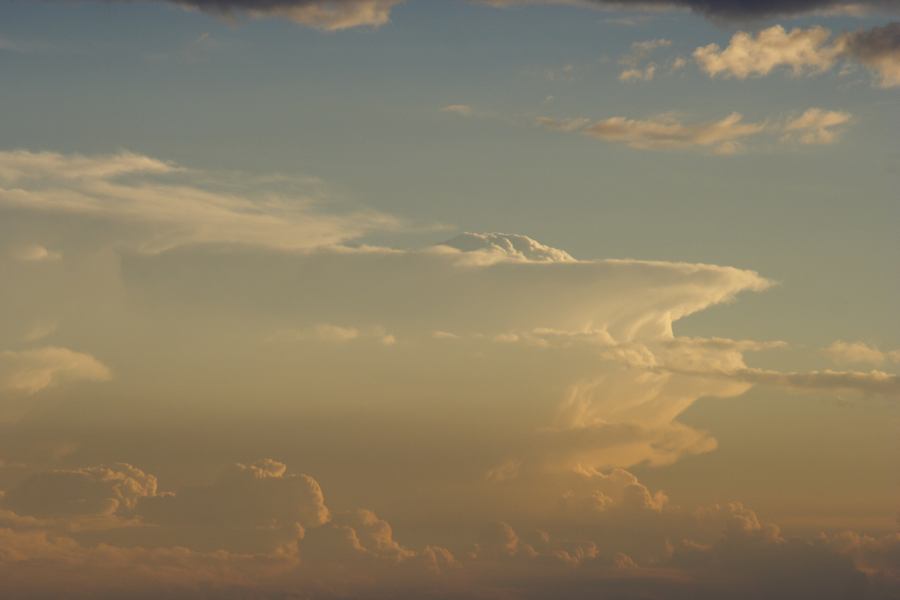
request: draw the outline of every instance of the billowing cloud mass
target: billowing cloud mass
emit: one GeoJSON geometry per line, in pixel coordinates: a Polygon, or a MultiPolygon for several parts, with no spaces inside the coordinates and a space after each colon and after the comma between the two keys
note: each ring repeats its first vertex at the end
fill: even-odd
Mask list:
{"type": "Polygon", "coordinates": [[[755,76],[765,76],[780,68],[789,69],[794,76],[817,74],[830,70],[840,61],[847,60],[863,65],[877,76],[879,87],[888,88],[900,85],[900,23],[891,23],[881,27],[835,36],[825,27],[797,28],[787,31],[779,24],[755,33],[737,32],[724,49],[715,43],[697,48],[692,55],[703,71],[712,77],[722,76],[743,79],[755,76]]]}
{"type": "Polygon", "coordinates": [[[556,507],[537,521],[538,529],[495,520],[481,523],[452,548],[431,544],[406,545],[389,522],[370,509],[329,510],[318,482],[308,476],[288,474],[286,465],[266,458],[251,465],[233,465],[211,485],[159,492],[156,477],[130,465],[94,466],[62,471],[36,472],[8,491],[0,511],[0,568],[6,592],[19,596],[66,594],[74,598],[152,597],[164,591],[169,598],[254,596],[327,598],[346,597],[482,597],[542,598],[551,593],[586,599],[608,591],[628,597],[712,599],[739,589],[738,598],[889,598],[900,583],[893,558],[900,547],[898,536],[873,537],[847,531],[806,542],[790,538],[740,502],[684,508],[673,505],[662,491],[652,491],[630,472],[618,469],[590,478],[589,485],[565,492],[556,507]],[[227,548],[232,534],[242,531],[259,542],[239,551],[227,548]],[[204,549],[211,538],[190,535],[204,525],[218,531],[214,550],[204,549]],[[122,543],[124,533],[136,534],[142,543],[122,543]],[[165,537],[167,531],[181,537],[177,546],[165,537]],[[54,577],[36,577],[41,568],[54,577]]]}
{"type": "MultiPolygon", "coordinates": [[[[0,331],[18,344],[0,353],[0,405],[25,398],[17,419],[0,424],[0,580],[13,597],[65,597],[544,598],[775,598],[889,598],[898,589],[897,536],[852,532],[791,536],[734,498],[685,502],[636,474],[716,450],[716,433],[689,423],[685,415],[701,399],[716,403],[762,385],[785,397],[808,391],[860,402],[898,398],[899,378],[886,370],[779,370],[755,367],[748,355],[785,350],[785,341],[680,336],[680,320],[771,287],[771,281],[749,269],[700,263],[581,258],[522,234],[466,232],[417,249],[351,244],[372,221],[284,207],[288,201],[264,198],[169,163],[131,154],[92,157],[13,152],[0,155],[0,232],[17,244],[40,240],[64,259],[30,261],[6,252],[0,262],[10,292],[0,295],[0,331]],[[51,322],[54,347],[23,339],[28,327],[51,322]]],[[[722,131],[758,126],[735,120],[717,126],[639,129],[635,143],[720,146],[737,140],[722,131]]]]}

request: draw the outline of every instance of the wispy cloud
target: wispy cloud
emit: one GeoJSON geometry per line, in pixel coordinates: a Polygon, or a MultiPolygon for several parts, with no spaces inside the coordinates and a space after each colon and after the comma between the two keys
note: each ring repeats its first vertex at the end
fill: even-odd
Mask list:
{"type": "MultiPolygon", "coordinates": [[[[138,154],[123,152],[116,154],[91,156],[14,151],[0,153],[0,208],[99,218],[145,229],[139,244],[143,250],[157,251],[188,243],[236,243],[295,249],[340,243],[374,230],[395,229],[400,223],[397,219],[374,211],[328,212],[317,195],[285,195],[262,186],[239,193],[218,187],[208,175],[138,154]]],[[[51,254],[33,246],[27,253],[31,260],[53,258],[51,254]]]]}
{"type": "Polygon", "coordinates": [[[756,122],[746,122],[742,114],[734,112],[719,120],[713,121],[687,122],[670,113],[643,119],[635,119],[618,116],[596,121],[585,118],[564,118],[538,117],[537,124],[542,127],[566,133],[578,133],[604,141],[624,144],[634,149],[647,150],[709,150],[716,154],[729,155],[741,150],[745,141],[761,134],[778,134],[782,142],[798,142],[802,144],[829,144],[837,141],[840,130],[852,121],[852,116],[845,112],[811,108],[799,116],[780,121],[771,120],[756,122]]]}

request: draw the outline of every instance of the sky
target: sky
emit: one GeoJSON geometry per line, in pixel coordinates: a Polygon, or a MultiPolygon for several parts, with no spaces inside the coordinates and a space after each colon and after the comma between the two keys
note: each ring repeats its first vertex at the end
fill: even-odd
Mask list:
{"type": "Polygon", "coordinates": [[[888,599],[900,597],[900,329],[896,314],[900,298],[900,6],[893,0],[652,0],[648,2],[581,0],[0,0],[0,593],[4,598],[447,599],[888,599]]]}

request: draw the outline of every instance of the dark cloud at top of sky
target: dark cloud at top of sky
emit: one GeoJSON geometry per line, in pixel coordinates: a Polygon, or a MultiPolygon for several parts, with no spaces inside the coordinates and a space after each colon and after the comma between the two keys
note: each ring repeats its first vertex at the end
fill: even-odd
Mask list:
{"type": "MultiPolygon", "coordinates": [[[[478,0],[497,7],[544,4],[575,5],[628,9],[685,8],[716,19],[739,20],[829,11],[855,13],[870,11],[900,11],[900,0],[743,0],[478,0]]],[[[284,17],[309,26],[332,30],[364,26],[378,26],[388,22],[392,8],[410,0],[159,0],[218,14],[246,13],[284,17]]]]}
{"type": "Polygon", "coordinates": [[[605,0],[586,0],[590,4],[626,7],[647,7],[651,6],[666,7],[681,7],[713,17],[742,19],[792,15],[821,11],[834,11],[897,10],[900,6],[900,0],[860,0],[852,2],[844,0],[623,0],[612,2],[605,0]]]}
{"type": "Polygon", "coordinates": [[[856,32],[847,36],[848,49],[851,54],[862,60],[871,59],[900,54],[900,22],[892,22],[887,25],[869,30],[856,32]]]}

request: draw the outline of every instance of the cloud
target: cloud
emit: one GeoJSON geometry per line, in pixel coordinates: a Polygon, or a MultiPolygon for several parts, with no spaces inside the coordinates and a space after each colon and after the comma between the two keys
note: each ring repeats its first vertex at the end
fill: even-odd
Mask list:
{"type": "Polygon", "coordinates": [[[744,140],[766,133],[781,134],[780,141],[784,143],[794,142],[811,145],[822,145],[836,142],[841,129],[853,120],[849,113],[818,108],[810,108],[799,116],[787,120],[780,124],[768,121],[756,122],[746,122],[740,113],[733,113],[718,121],[686,123],[673,114],[664,114],[646,119],[634,119],[618,116],[596,121],[584,118],[572,118],[562,119],[543,117],[537,118],[537,124],[545,128],[566,133],[578,133],[609,142],[624,144],[631,148],[643,150],[709,150],[716,154],[725,155],[734,154],[742,149],[744,140]]]}
{"type": "MultiPolygon", "coordinates": [[[[627,10],[651,14],[660,10],[685,9],[718,20],[743,20],[803,14],[837,14],[858,16],[878,11],[890,12],[896,8],[892,0],[860,0],[852,3],[841,0],[792,0],[784,2],[777,0],[748,1],[744,0],[478,0],[482,4],[500,8],[518,6],[540,5],[627,10]]],[[[226,17],[243,16],[254,18],[283,18],[305,26],[328,31],[336,31],[360,27],[379,27],[389,22],[392,10],[404,3],[404,0],[155,0],[226,17]]],[[[606,20],[629,25],[640,20],[640,16],[606,20]]]]}
{"type": "Polygon", "coordinates": [[[384,328],[377,325],[361,329],[356,327],[335,325],[326,323],[322,323],[306,329],[291,329],[279,330],[268,337],[269,341],[278,342],[299,342],[313,340],[339,344],[358,340],[375,339],[385,346],[394,345],[397,341],[395,336],[387,332],[384,328]]]}
{"type": "Polygon", "coordinates": [[[145,543],[180,545],[209,550],[220,548],[247,551],[269,551],[283,544],[290,544],[303,537],[307,528],[319,527],[331,520],[331,514],[325,503],[323,492],[317,481],[308,475],[288,473],[286,464],[272,459],[264,459],[251,464],[235,464],[228,468],[209,484],[184,486],[177,491],[145,496],[135,507],[135,513],[158,530],[143,537],[145,543]]]}
{"type": "Polygon", "coordinates": [[[762,30],[755,35],[743,31],[735,34],[724,49],[715,43],[697,48],[692,55],[701,69],[711,77],[724,76],[740,79],[765,76],[782,67],[788,68],[795,77],[822,73],[831,69],[840,61],[849,60],[863,65],[878,76],[880,87],[888,88],[900,85],[900,22],[832,37],[832,31],[822,27],[797,28],[787,31],[779,24],[762,30]]]}
{"type": "Polygon", "coordinates": [[[782,140],[789,141],[796,141],[802,144],[811,145],[819,145],[835,143],[839,132],[835,130],[851,122],[853,116],[846,112],[826,110],[818,108],[810,108],[801,115],[788,121],[784,126],[783,130],[785,134],[782,140]]]}
{"type": "MultiPolygon", "coordinates": [[[[205,372],[211,360],[217,372],[242,372],[255,363],[266,390],[306,389],[310,398],[334,398],[329,411],[379,390],[381,419],[402,419],[407,410],[428,410],[429,420],[476,413],[479,424],[495,423],[503,442],[488,430],[470,434],[470,466],[444,465],[442,478],[465,477],[462,471],[477,469],[478,477],[505,461],[522,460],[524,470],[576,469],[580,463],[624,466],[643,461],[664,465],[687,453],[708,451],[715,446],[711,437],[672,422],[700,396],[730,396],[745,391],[748,385],[713,377],[675,376],[652,371],[671,352],[660,345],[673,338],[672,324],[679,319],[747,291],[765,289],[770,283],[753,272],[709,265],[620,260],[582,260],[524,236],[493,233],[468,233],[442,244],[419,250],[325,248],[287,255],[269,250],[182,248],[156,255],[127,257],[122,266],[130,295],[141,297],[164,322],[181,324],[156,330],[152,334],[194,357],[191,371],[205,372]],[[275,322],[292,324],[276,345],[252,341],[275,322]],[[628,364],[621,358],[617,344],[629,344],[650,363],[628,364]],[[246,329],[248,338],[222,338],[220,318],[246,329]],[[388,335],[403,341],[387,352],[372,352],[371,342],[385,343],[388,335]],[[219,339],[238,352],[220,363],[219,339]],[[354,378],[347,378],[339,365],[354,365],[354,378]],[[484,391],[473,395],[469,385],[483,380],[484,391]],[[268,367],[290,363],[286,372],[268,367]],[[215,283],[201,273],[216,273],[215,283]]],[[[420,455],[446,456],[454,444],[452,431],[432,432],[420,455]]],[[[395,443],[369,443],[366,460],[387,461],[395,443]]],[[[719,348],[696,349],[696,361],[717,360],[719,348]]],[[[347,438],[336,422],[319,430],[334,440],[347,438]]],[[[314,404],[291,404],[294,411],[312,410],[314,404]]],[[[379,434],[376,425],[353,445],[379,434]]],[[[436,472],[418,473],[415,477],[434,478],[436,472]]]]}
{"type": "Polygon", "coordinates": [[[900,376],[894,374],[876,370],[866,372],[858,371],[843,371],[827,370],[800,372],[785,372],[754,368],[745,368],[730,370],[693,371],[675,368],[674,371],[686,374],[707,375],[713,377],[721,377],[754,384],[773,385],[802,390],[833,392],[849,392],[872,396],[878,396],[890,399],[900,399],[900,376]]]}
{"type": "Polygon", "coordinates": [[[465,232],[441,244],[468,253],[487,253],[493,256],[533,262],[576,262],[574,258],[565,251],[545,245],[527,236],[514,234],[496,233],[479,233],[465,232]]]}
{"type": "Polygon", "coordinates": [[[696,61],[707,74],[714,77],[722,74],[742,79],[752,76],[768,75],[772,70],[782,66],[789,67],[795,76],[807,73],[818,73],[831,69],[841,52],[840,47],[827,45],[832,33],[823,27],[814,27],[807,29],[796,28],[788,32],[779,24],[758,32],[755,36],[744,32],[737,32],[724,50],[717,44],[711,44],[696,49],[693,54],[696,61]]]}
{"type": "Polygon", "coordinates": [[[849,8],[850,14],[859,14],[868,11],[890,11],[896,8],[892,0],[864,0],[856,2],[849,2],[842,0],[762,0],[758,1],[738,0],[482,0],[488,4],[500,7],[520,5],[555,5],[623,9],[633,9],[639,11],[648,11],[664,9],[686,9],[716,19],[740,20],[745,19],[757,19],[765,17],[794,15],[807,13],[838,12],[847,13],[849,8]]]}
{"type": "Polygon", "coordinates": [[[632,43],[630,53],[624,56],[619,60],[620,64],[625,65],[627,68],[620,73],[619,79],[623,81],[633,81],[637,80],[648,81],[652,80],[655,75],[657,67],[654,62],[650,62],[645,65],[642,64],[650,55],[655,49],[671,46],[671,41],[667,39],[655,39],[632,43]]]}
{"type": "Polygon", "coordinates": [[[79,469],[46,471],[31,475],[6,492],[2,499],[2,506],[24,516],[43,517],[65,517],[69,518],[129,514],[136,508],[139,499],[157,494],[157,479],[134,466],[122,463],[109,466],[88,467],[79,469]]]}
{"type": "Polygon", "coordinates": [[[48,320],[39,320],[32,325],[25,333],[22,338],[24,342],[35,342],[54,334],[58,327],[58,323],[56,321],[48,320]]]}
{"type": "Polygon", "coordinates": [[[627,597],[706,598],[836,598],[889,597],[900,585],[893,558],[900,547],[900,535],[871,536],[849,531],[809,539],[791,538],[739,501],[683,508],[623,469],[592,473],[570,480],[558,503],[526,524],[507,520],[485,521],[471,514],[457,552],[431,542],[414,547],[401,541],[411,531],[397,533],[390,523],[368,508],[333,512],[325,508],[321,488],[308,476],[292,475],[281,462],[266,459],[250,465],[235,465],[211,484],[189,484],[174,493],[158,492],[155,478],[130,464],[38,472],[7,491],[2,504],[40,516],[0,511],[0,571],[6,592],[22,596],[111,597],[158,597],[162,591],[170,598],[216,597],[299,596],[311,598],[446,597],[460,598],[511,597],[527,599],[552,597],[591,598],[599,594],[627,597]],[[281,544],[236,550],[221,546],[231,540],[223,536],[206,551],[193,544],[144,543],[122,536],[176,526],[181,534],[203,527],[250,536],[299,521],[306,522],[281,544]],[[74,525],[113,512],[149,521],[95,521],[87,528],[74,525]],[[172,522],[143,509],[164,506],[172,522]]]}
{"type": "Polygon", "coordinates": [[[108,381],[112,376],[110,369],[91,355],[71,350],[63,347],[48,346],[35,349],[16,351],[0,351],[0,390],[31,395],[53,386],[63,383],[83,381],[108,381]]]}
{"type": "Polygon", "coordinates": [[[302,25],[329,31],[335,31],[358,27],[379,27],[389,22],[391,10],[404,0],[159,0],[179,5],[184,7],[222,16],[246,16],[252,18],[284,18],[302,25]]]}
{"type": "MultiPolygon", "coordinates": [[[[395,227],[397,221],[385,215],[369,211],[329,214],[318,209],[316,196],[298,196],[267,190],[262,184],[243,194],[211,184],[205,175],[145,156],[131,153],[89,156],[42,152],[0,151],[0,208],[112,221],[123,225],[145,229],[138,243],[144,251],[157,251],[189,243],[244,243],[291,249],[339,243],[374,229],[395,227]]],[[[46,259],[53,256],[32,248],[29,257],[46,259]]]]}
{"type": "Polygon", "coordinates": [[[884,88],[888,88],[900,86],[900,22],[894,22],[866,31],[860,31],[848,34],[842,38],[846,54],[854,60],[875,72],[880,78],[879,85],[884,88]]]}
{"type": "Polygon", "coordinates": [[[475,112],[474,108],[469,105],[463,104],[451,104],[441,108],[441,111],[458,115],[464,117],[469,117],[474,116],[475,112]]]}
{"type": "Polygon", "coordinates": [[[766,129],[766,123],[747,123],[740,113],[733,113],[717,121],[685,123],[672,115],[662,115],[645,120],[616,117],[587,123],[582,120],[539,118],[538,123],[547,128],[565,132],[577,131],[600,140],[624,144],[632,148],[644,150],[709,149],[718,154],[732,154],[738,150],[743,139],[760,134],[766,129]]]}
{"type": "Polygon", "coordinates": [[[900,363],[900,350],[888,351],[883,351],[876,347],[860,341],[852,342],[837,340],[823,350],[824,354],[836,364],[869,364],[878,366],[888,361],[900,363]]]}
{"type": "Polygon", "coordinates": [[[12,249],[12,255],[18,260],[26,262],[49,262],[58,260],[62,257],[61,253],[52,251],[39,244],[24,244],[12,249]]]}

